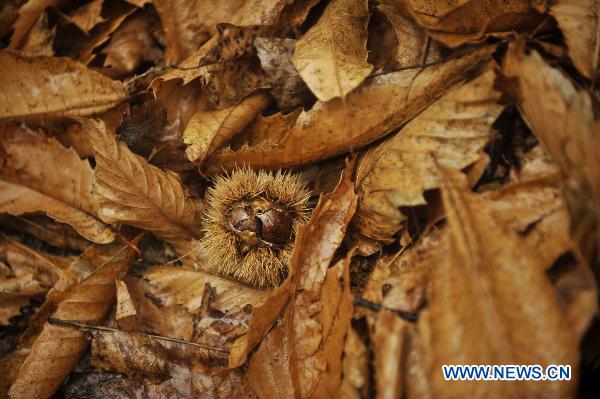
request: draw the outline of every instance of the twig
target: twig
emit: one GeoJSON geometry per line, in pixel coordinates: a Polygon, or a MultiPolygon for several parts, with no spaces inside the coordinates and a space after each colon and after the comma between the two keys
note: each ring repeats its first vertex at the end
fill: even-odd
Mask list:
{"type": "Polygon", "coordinates": [[[391,311],[404,320],[413,323],[417,322],[418,318],[418,313],[409,312],[400,310],[392,309],[376,303],[372,302],[360,297],[355,297],[353,301],[354,305],[363,307],[377,312],[383,309],[386,309],[391,311]]]}
{"type": "MultiPolygon", "coordinates": [[[[58,319],[49,317],[48,319],[48,323],[59,326],[77,327],[76,328],[88,331],[97,331],[110,332],[114,333],[123,331],[117,329],[108,327],[88,324],[76,321],[58,319]]],[[[230,353],[229,349],[224,349],[187,341],[156,335],[141,333],[146,337],[159,340],[176,343],[198,347],[207,350],[212,350],[222,352],[229,354],[230,353]]]]}

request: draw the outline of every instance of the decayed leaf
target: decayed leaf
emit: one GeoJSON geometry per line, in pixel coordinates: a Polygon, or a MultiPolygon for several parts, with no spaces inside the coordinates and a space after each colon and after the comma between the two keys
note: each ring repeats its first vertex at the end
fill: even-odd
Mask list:
{"type": "Polygon", "coordinates": [[[245,99],[239,104],[225,109],[212,111],[199,111],[191,118],[183,134],[184,142],[189,145],[186,150],[186,155],[190,160],[201,164],[205,158],[226,143],[237,134],[259,114],[271,101],[270,97],[263,93],[258,93],[245,99]]]}
{"type": "Polygon", "coordinates": [[[245,362],[247,354],[266,333],[289,298],[289,279],[281,286],[273,290],[258,290],[221,277],[215,276],[202,271],[194,271],[171,267],[152,268],[143,276],[148,282],[144,289],[160,301],[161,307],[167,308],[179,305],[184,307],[194,319],[194,332],[191,336],[182,338],[198,343],[225,350],[230,352],[212,353],[207,360],[232,368],[237,367],[245,362]],[[208,308],[215,311],[208,313],[208,308]]]}
{"type": "Polygon", "coordinates": [[[574,370],[573,375],[577,375],[579,341],[569,325],[559,304],[551,284],[536,256],[519,238],[497,219],[489,203],[470,192],[461,173],[453,170],[440,168],[443,200],[447,215],[449,232],[436,256],[437,263],[433,269],[431,292],[428,302],[428,307],[419,320],[427,369],[433,396],[458,397],[571,397],[576,387],[574,380],[538,383],[527,381],[517,384],[486,381],[447,382],[440,371],[443,364],[538,364],[545,366],[552,364],[569,364],[574,370]]]}
{"type": "Polygon", "coordinates": [[[283,317],[283,331],[277,328],[272,331],[258,350],[258,356],[251,359],[249,367],[253,371],[252,378],[258,381],[251,385],[259,392],[264,391],[268,385],[279,385],[282,393],[293,392],[296,397],[336,397],[341,380],[344,340],[350,321],[352,310],[348,270],[350,257],[341,260],[335,266],[328,268],[335,252],[344,237],[346,228],[355,210],[357,199],[350,178],[354,163],[349,163],[340,183],[332,193],[324,195],[314,211],[311,220],[297,236],[291,268],[297,273],[297,289],[283,317]]]}
{"type": "MultiPolygon", "coordinates": [[[[207,162],[207,172],[212,174],[231,169],[237,164],[245,164],[260,168],[275,169],[294,166],[328,158],[363,146],[389,133],[411,119],[456,83],[460,82],[479,69],[488,59],[490,49],[483,49],[468,54],[460,58],[450,60],[444,63],[416,70],[401,71],[376,77],[349,94],[344,100],[335,99],[325,103],[317,102],[310,110],[300,113],[293,126],[285,131],[285,136],[282,141],[273,142],[268,139],[261,142],[243,146],[238,150],[224,149],[214,154],[207,162]]],[[[276,136],[283,137],[283,132],[276,136]]]]}
{"type": "Polygon", "coordinates": [[[455,0],[441,2],[436,0],[396,0],[396,2],[406,15],[410,15],[423,27],[427,29],[430,36],[449,47],[457,47],[467,42],[480,40],[487,33],[515,30],[524,26],[534,26],[537,21],[535,10],[541,12],[545,11],[545,0],[505,0],[501,1],[455,0]]]}
{"type": "Polygon", "coordinates": [[[136,396],[154,398],[191,398],[203,398],[228,397],[251,398],[256,397],[241,378],[241,370],[227,370],[223,371],[206,369],[200,365],[198,360],[206,350],[185,342],[175,342],[164,339],[149,337],[142,334],[108,329],[90,331],[94,338],[92,344],[92,363],[106,370],[118,372],[142,381],[135,387],[136,396]]]}
{"type": "Polygon", "coordinates": [[[266,72],[266,79],[270,86],[270,92],[276,100],[279,108],[285,111],[303,105],[307,99],[309,91],[299,74],[292,64],[291,59],[294,50],[295,42],[293,39],[287,39],[258,37],[253,40],[262,69],[266,72]]]}
{"type": "Polygon", "coordinates": [[[87,33],[94,27],[105,20],[101,15],[102,7],[104,0],[93,0],[93,1],[82,6],[78,8],[71,14],[69,18],[70,22],[75,25],[84,32],[87,33]]]}
{"type": "Polygon", "coordinates": [[[246,57],[228,62],[223,62],[213,65],[211,69],[211,77],[206,86],[206,90],[208,94],[209,105],[214,109],[221,109],[239,104],[242,100],[255,92],[259,89],[265,89],[269,87],[269,83],[265,71],[261,68],[259,59],[254,56],[252,57],[246,57]]]}
{"type": "Polygon", "coordinates": [[[113,107],[125,98],[127,94],[124,85],[120,82],[112,80],[68,58],[36,57],[28,58],[15,52],[5,50],[0,53],[0,64],[3,68],[3,72],[0,76],[0,118],[16,118],[42,116],[67,116],[88,115],[101,112],[113,107]]]}
{"type": "Polygon", "coordinates": [[[15,215],[34,212],[42,212],[61,222],[68,223],[84,237],[98,243],[108,243],[115,239],[114,232],[98,218],[98,204],[92,195],[93,170],[86,160],[81,160],[73,149],[66,149],[53,139],[49,139],[26,128],[19,128],[9,123],[0,136],[0,147],[6,152],[6,156],[0,155],[2,162],[0,170],[0,190],[4,193],[0,205],[0,211],[15,215]]]}
{"type": "MultiPolygon", "coordinates": [[[[33,345],[31,352],[25,360],[9,392],[9,397],[13,399],[22,398],[50,398],[58,388],[87,347],[88,343],[84,333],[73,328],[56,326],[47,323],[33,345]]],[[[135,252],[129,248],[125,247],[113,255],[112,259],[98,269],[85,280],[71,290],[65,299],[60,302],[52,317],[63,320],[73,320],[95,324],[101,322],[107,314],[113,304],[115,293],[115,278],[126,271],[133,260],[135,252]]]]}
{"type": "Polygon", "coordinates": [[[367,62],[367,51],[366,47],[367,35],[368,11],[367,0],[333,0],[327,7],[317,23],[301,38],[297,42],[292,62],[308,86],[318,99],[324,102],[337,97],[343,97],[363,82],[370,73],[373,67],[367,62]]]}
{"type": "MultiPolygon", "coordinates": [[[[219,47],[223,46],[219,35],[214,35],[211,39],[181,63],[179,68],[171,70],[160,77],[160,80],[165,81],[176,79],[181,79],[184,85],[199,77],[207,78],[210,74],[209,70],[206,65],[221,61],[226,61],[231,59],[231,54],[225,57],[222,56],[215,60],[215,52],[220,55],[219,47]]],[[[284,0],[251,0],[244,3],[230,19],[230,24],[237,25],[241,27],[260,25],[267,26],[275,24],[287,2],[284,0]]],[[[236,49],[235,43],[241,38],[237,37],[234,38],[226,36],[230,38],[225,40],[224,47],[228,48],[232,43],[236,49]]],[[[246,39],[241,41],[245,43],[246,39]]]]}
{"type": "Polygon", "coordinates": [[[570,55],[573,62],[580,72],[589,79],[593,79],[597,76],[600,59],[600,36],[598,33],[600,29],[600,1],[596,0],[560,0],[551,7],[550,12],[556,19],[565,37],[570,55]]]}
{"type": "Polygon", "coordinates": [[[439,187],[439,181],[436,170],[435,162],[457,169],[462,169],[480,159],[484,148],[492,136],[492,124],[500,113],[503,107],[497,103],[501,94],[493,89],[495,75],[490,66],[482,75],[470,82],[447,93],[405,126],[393,137],[368,151],[360,164],[357,177],[357,190],[362,195],[355,223],[360,232],[368,237],[390,243],[393,234],[403,227],[407,217],[398,209],[401,207],[423,205],[427,203],[423,195],[425,191],[439,187]]]}
{"type": "Polygon", "coordinates": [[[598,135],[600,124],[595,118],[591,96],[585,90],[578,91],[569,80],[558,70],[545,63],[537,53],[526,55],[521,47],[513,46],[506,61],[505,69],[508,75],[517,77],[520,84],[518,95],[519,107],[525,118],[560,167],[564,178],[563,191],[572,222],[571,227],[573,240],[577,243],[580,252],[593,268],[597,268],[600,263],[600,185],[596,182],[600,181],[600,141],[598,135]],[[545,98],[541,103],[540,98],[545,98]]]}
{"type": "Polygon", "coordinates": [[[159,238],[175,243],[188,240],[199,235],[200,203],[196,200],[189,198],[179,180],[173,175],[149,164],[145,159],[131,152],[125,143],[119,141],[105,128],[104,121],[87,119],[80,122],[88,131],[95,151],[96,167],[95,171],[94,192],[98,199],[100,208],[99,214],[106,221],[118,221],[151,231],[159,238]]]}

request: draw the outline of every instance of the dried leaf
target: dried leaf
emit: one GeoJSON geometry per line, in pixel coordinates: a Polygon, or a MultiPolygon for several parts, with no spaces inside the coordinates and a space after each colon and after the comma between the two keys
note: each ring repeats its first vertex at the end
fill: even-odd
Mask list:
{"type": "Polygon", "coordinates": [[[281,329],[275,328],[266,339],[266,349],[259,349],[260,356],[251,359],[249,368],[255,370],[253,376],[258,381],[254,386],[260,394],[268,384],[281,386],[281,392],[294,392],[296,397],[336,397],[341,381],[344,338],[348,329],[352,311],[348,271],[349,257],[338,262],[335,266],[328,268],[335,252],[343,239],[346,227],[354,212],[357,200],[350,178],[354,163],[349,163],[339,185],[333,192],[322,197],[310,221],[297,236],[291,268],[297,273],[297,289],[284,316],[283,337],[281,329]],[[260,368],[254,361],[265,365],[260,368]]]}
{"type": "MultiPolygon", "coordinates": [[[[224,36],[229,38],[224,41],[224,46],[221,43],[219,35],[215,35],[201,47],[181,63],[179,68],[174,69],[161,76],[159,80],[166,81],[176,79],[181,79],[184,85],[193,80],[199,77],[207,78],[210,73],[206,65],[220,61],[226,61],[241,56],[238,54],[227,54],[224,56],[220,47],[224,47],[228,50],[231,45],[236,49],[244,48],[247,46],[237,46],[235,41],[240,41],[240,37],[236,37],[233,41],[230,36],[224,36]],[[214,58],[217,54],[220,58],[214,58]]],[[[230,24],[236,25],[244,27],[247,26],[260,25],[267,26],[275,24],[287,2],[284,0],[252,0],[244,3],[231,18],[230,24]]],[[[253,35],[243,35],[241,43],[252,43],[253,35]]],[[[249,33],[253,31],[252,28],[249,33]]]]}
{"type": "Polygon", "coordinates": [[[229,356],[214,352],[212,360],[224,359],[227,366],[232,368],[243,364],[248,353],[266,333],[289,298],[288,282],[273,290],[258,290],[221,277],[211,275],[205,272],[179,269],[171,267],[149,269],[143,277],[149,281],[146,290],[161,301],[161,306],[168,307],[181,304],[194,316],[196,336],[189,338],[195,342],[229,350],[229,356]],[[208,308],[214,311],[208,313],[208,308]],[[228,320],[224,326],[223,320],[228,320]]]}
{"type": "MultiPolygon", "coordinates": [[[[337,99],[325,103],[317,102],[310,110],[302,112],[291,129],[285,131],[284,140],[273,142],[268,140],[243,146],[238,150],[224,149],[214,154],[208,161],[207,172],[212,174],[231,169],[237,164],[245,164],[260,168],[275,169],[294,166],[328,158],[363,146],[381,137],[405,123],[412,118],[451,87],[479,69],[488,59],[489,49],[484,49],[441,64],[416,70],[402,71],[376,77],[347,96],[344,101],[337,99]]],[[[283,137],[284,131],[277,136],[283,137]]]]}
{"type": "Polygon", "coordinates": [[[440,47],[436,42],[432,42],[427,35],[426,31],[420,27],[413,21],[401,13],[399,9],[393,6],[393,0],[377,5],[377,9],[387,17],[393,29],[396,43],[394,48],[385,48],[379,51],[384,52],[381,57],[392,58],[385,63],[385,69],[397,69],[415,66],[438,61],[440,57],[440,47]]]}
{"type": "Polygon", "coordinates": [[[206,90],[208,94],[209,105],[213,108],[220,109],[237,105],[245,98],[260,89],[267,89],[269,85],[266,73],[261,68],[259,59],[256,57],[245,57],[240,59],[228,62],[222,62],[214,65],[211,71],[211,77],[206,86],[206,90]]]}
{"type": "Polygon", "coordinates": [[[115,137],[107,131],[103,121],[87,119],[80,122],[88,131],[95,150],[96,165],[94,187],[94,194],[98,197],[101,218],[108,221],[118,221],[151,231],[158,237],[174,244],[199,235],[200,203],[188,197],[179,180],[173,175],[151,165],[143,158],[132,153],[124,143],[117,141],[115,137]]]}
{"type": "Polygon", "coordinates": [[[3,50],[0,54],[0,63],[3,67],[4,73],[0,75],[0,118],[18,118],[36,116],[69,116],[88,115],[104,111],[116,105],[127,96],[124,85],[120,82],[112,80],[68,58],[36,57],[28,58],[12,51],[3,50]]]}
{"type": "Polygon", "coordinates": [[[593,79],[597,76],[600,59],[600,39],[598,32],[600,29],[600,1],[596,0],[561,0],[552,5],[550,12],[556,19],[564,35],[568,46],[569,54],[573,62],[580,72],[589,79],[593,79]]]}
{"type": "Polygon", "coordinates": [[[367,51],[366,46],[367,36],[368,8],[366,0],[333,0],[327,7],[317,23],[310,29],[297,42],[292,62],[308,86],[319,100],[325,102],[333,98],[344,97],[361,83],[370,74],[372,67],[367,61],[367,51]]]}
{"type": "Polygon", "coordinates": [[[49,7],[58,7],[65,2],[63,0],[28,0],[19,10],[19,15],[13,26],[13,34],[11,37],[9,48],[12,49],[20,49],[27,37],[30,31],[34,26],[44,11],[49,7]]]}
{"type": "Polygon", "coordinates": [[[391,242],[395,233],[405,226],[407,216],[398,208],[425,204],[424,191],[439,187],[440,182],[437,175],[435,162],[457,169],[462,169],[480,159],[482,152],[492,135],[492,125],[503,108],[498,102],[500,94],[493,89],[495,75],[490,66],[482,75],[472,81],[450,91],[405,126],[393,137],[369,150],[364,157],[358,170],[357,181],[357,189],[361,196],[361,200],[356,218],[355,225],[361,233],[373,239],[391,242]]]}
{"type": "Polygon", "coordinates": [[[518,94],[519,108],[527,121],[560,167],[564,181],[563,192],[571,218],[571,235],[578,246],[581,254],[596,271],[600,263],[600,187],[597,183],[600,179],[600,141],[598,137],[600,125],[594,114],[592,99],[589,93],[582,90],[578,91],[564,74],[545,63],[536,51],[527,56],[521,47],[513,46],[507,58],[505,68],[507,75],[516,77],[521,86],[518,94]],[[541,97],[546,101],[540,102],[541,97]]]}
{"type": "Polygon", "coordinates": [[[374,355],[374,367],[376,371],[376,380],[377,398],[391,399],[401,397],[404,391],[404,376],[406,372],[402,367],[406,367],[404,360],[407,346],[407,336],[406,330],[409,326],[408,322],[401,319],[395,314],[389,310],[383,309],[378,315],[374,327],[375,333],[373,337],[374,355]]]}
{"type": "MultiPolygon", "coordinates": [[[[46,324],[32,347],[31,352],[25,360],[10,390],[9,395],[11,399],[24,398],[50,398],[58,388],[87,347],[88,343],[83,332],[70,328],[46,324]]],[[[127,270],[133,259],[134,251],[126,247],[115,253],[110,261],[97,270],[81,283],[72,289],[64,300],[60,302],[52,317],[63,320],[76,320],[82,322],[98,323],[102,321],[112,306],[115,294],[115,286],[114,281],[117,276],[127,270]]]]}
{"type": "Polygon", "coordinates": [[[432,285],[428,308],[419,321],[420,332],[424,338],[425,355],[433,396],[461,397],[470,396],[478,397],[535,396],[571,397],[576,387],[574,381],[546,382],[542,384],[524,381],[519,384],[504,384],[500,382],[446,382],[440,372],[442,364],[539,364],[543,366],[550,364],[568,364],[577,369],[579,343],[568,324],[550,282],[536,256],[520,239],[496,218],[489,204],[469,191],[460,172],[441,168],[442,194],[448,218],[449,235],[436,255],[438,260],[432,275],[432,285]]]}
{"type": "Polygon", "coordinates": [[[189,145],[186,150],[187,157],[192,161],[201,164],[209,155],[229,141],[245,127],[271,102],[269,95],[258,93],[245,99],[239,104],[225,109],[213,111],[199,111],[191,118],[184,132],[184,143],[189,145]]]}
{"type": "Polygon", "coordinates": [[[131,74],[145,62],[158,63],[163,57],[163,52],[160,48],[155,36],[155,32],[160,29],[158,20],[154,14],[148,13],[136,14],[126,20],[115,32],[107,45],[102,51],[107,56],[103,64],[120,77],[131,74]]]}
{"type": "Polygon", "coordinates": [[[106,20],[101,16],[102,6],[105,0],[94,0],[78,8],[71,14],[69,18],[70,22],[75,25],[84,32],[87,33],[98,24],[106,20]]]}
{"type": "Polygon", "coordinates": [[[48,25],[47,13],[43,13],[31,30],[22,48],[22,52],[28,56],[54,56],[53,43],[57,27],[50,29],[48,25]]]}
{"type": "Polygon", "coordinates": [[[454,0],[443,2],[435,0],[396,0],[396,2],[406,15],[411,15],[423,28],[427,29],[430,36],[449,47],[457,47],[465,43],[480,40],[487,33],[515,30],[520,28],[535,26],[539,19],[534,11],[544,12],[546,0],[496,0],[488,1],[466,0],[454,0]]]}
{"type": "Polygon", "coordinates": [[[357,399],[367,397],[369,378],[369,356],[367,347],[361,340],[357,332],[352,328],[350,328],[346,339],[343,362],[343,377],[340,389],[340,395],[345,398],[352,399],[357,399]]]}
{"type": "Polygon", "coordinates": [[[262,69],[266,72],[266,79],[270,86],[270,92],[276,100],[279,108],[285,111],[298,107],[304,104],[308,98],[309,90],[293,65],[291,59],[294,49],[295,41],[291,39],[270,38],[258,37],[253,40],[262,69]]]}
{"type": "Polygon", "coordinates": [[[61,222],[67,223],[89,240],[99,243],[108,243],[114,240],[115,236],[114,232],[97,218],[99,207],[92,195],[93,170],[86,160],[81,160],[73,149],[66,149],[53,139],[49,139],[26,128],[20,128],[8,124],[1,136],[1,146],[8,154],[2,158],[3,165],[0,171],[0,183],[4,196],[0,205],[0,211],[15,215],[33,212],[44,212],[49,216],[61,222]],[[54,167],[50,173],[49,166],[54,167]]]}

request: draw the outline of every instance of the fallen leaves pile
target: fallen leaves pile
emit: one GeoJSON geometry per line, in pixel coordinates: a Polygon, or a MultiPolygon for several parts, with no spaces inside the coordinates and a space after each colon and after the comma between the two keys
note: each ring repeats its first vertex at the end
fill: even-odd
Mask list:
{"type": "Polygon", "coordinates": [[[600,328],[597,283],[600,273],[600,124],[599,120],[600,0],[443,1],[439,0],[18,0],[0,6],[0,397],[21,398],[555,398],[592,397],[600,391],[600,328]],[[240,167],[294,173],[311,192],[310,219],[296,234],[282,285],[267,289],[248,286],[208,266],[203,248],[206,196],[215,181],[240,167]],[[563,364],[572,366],[571,381],[444,381],[441,369],[444,364],[563,364]]]}

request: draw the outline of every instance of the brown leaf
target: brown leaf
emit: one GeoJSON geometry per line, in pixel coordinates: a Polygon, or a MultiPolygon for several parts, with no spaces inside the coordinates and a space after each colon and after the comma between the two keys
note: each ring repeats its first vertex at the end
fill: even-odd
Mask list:
{"type": "Polygon", "coordinates": [[[115,239],[115,233],[98,218],[99,205],[92,195],[93,170],[87,161],[79,158],[73,149],[66,149],[53,139],[49,139],[26,128],[19,128],[8,124],[1,136],[2,141],[1,146],[8,154],[1,158],[3,164],[0,170],[0,185],[5,196],[0,204],[0,211],[16,215],[33,212],[44,212],[49,216],[61,222],[68,223],[87,239],[99,243],[108,243],[115,239]]]}
{"type": "MultiPolygon", "coordinates": [[[[237,54],[229,54],[224,57],[220,48],[222,45],[220,35],[215,35],[201,47],[186,59],[178,65],[182,68],[172,69],[163,75],[158,79],[165,81],[176,79],[181,79],[184,85],[199,77],[207,78],[209,75],[209,70],[206,65],[221,61],[226,61],[241,56],[237,54]],[[218,54],[219,58],[214,57],[218,54]]],[[[230,24],[237,25],[241,27],[257,25],[262,25],[267,26],[275,24],[287,2],[284,0],[251,0],[244,3],[231,18],[230,24]]],[[[237,46],[236,42],[241,38],[237,37],[233,40],[227,35],[228,39],[224,42],[227,51],[231,50],[229,47],[233,44],[234,49],[246,48],[246,46],[237,46]]],[[[240,44],[252,43],[252,39],[248,41],[245,39],[253,35],[244,35],[240,44]]],[[[233,30],[239,32],[239,28],[233,30]]]]}
{"type": "Polygon", "coordinates": [[[68,58],[36,57],[29,58],[14,52],[5,50],[0,53],[0,63],[3,67],[4,73],[0,75],[0,118],[16,118],[42,116],[78,116],[98,113],[113,107],[125,98],[127,94],[124,85],[120,82],[112,80],[68,58]]]}
{"type": "Polygon", "coordinates": [[[54,54],[53,43],[56,31],[56,27],[50,29],[48,25],[47,13],[42,13],[36,23],[31,30],[22,48],[22,52],[28,56],[53,56],[54,54]]]}
{"type": "Polygon", "coordinates": [[[328,5],[318,22],[297,41],[292,61],[294,65],[308,86],[319,100],[325,102],[333,98],[344,97],[361,83],[370,74],[372,67],[367,61],[367,52],[366,45],[367,37],[368,9],[367,0],[333,0],[328,5]]]}
{"type": "Polygon", "coordinates": [[[69,258],[63,258],[39,251],[30,248],[16,241],[8,240],[0,245],[0,269],[0,325],[9,325],[11,317],[21,314],[21,308],[28,304],[31,298],[45,295],[48,290],[61,276],[69,258]]]}
{"type": "Polygon", "coordinates": [[[135,14],[124,22],[115,32],[107,45],[102,51],[107,56],[103,65],[107,67],[119,77],[126,76],[132,73],[144,62],[158,63],[163,57],[163,52],[160,48],[155,36],[156,31],[160,29],[158,19],[154,14],[147,12],[148,13],[135,14]]]}
{"type": "Polygon", "coordinates": [[[188,343],[146,336],[138,333],[125,332],[111,329],[91,329],[90,331],[94,338],[92,344],[93,355],[92,360],[94,364],[104,369],[125,374],[139,381],[137,388],[137,396],[152,398],[205,398],[226,397],[255,398],[254,394],[241,379],[241,372],[237,370],[208,370],[198,364],[198,359],[206,350],[188,343]]]}
{"type": "Polygon", "coordinates": [[[183,134],[184,142],[189,145],[186,150],[186,154],[189,160],[200,164],[213,152],[227,143],[254,119],[271,101],[268,95],[262,93],[258,93],[243,100],[240,104],[220,110],[210,111],[199,111],[191,118],[183,134]]]}
{"type": "Polygon", "coordinates": [[[332,193],[324,195],[314,211],[310,222],[297,235],[291,269],[296,273],[297,285],[296,291],[283,318],[283,337],[281,329],[275,328],[265,340],[266,349],[259,349],[260,356],[251,359],[249,368],[255,370],[252,378],[258,381],[253,385],[259,393],[264,391],[266,385],[280,384],[282,392],[294,392],[296,397],[335,397],[341,383],[342,363],[345,336],[348,329],[352,311],[348,270],[350,256],[329,268],[331,261],[345,234],[345,230],[354,212],[357,199],[350,179],[354,162],[350,162],[338,186],[332,193]],[[274,381],[274,377],[287,379],[274,381]],[[283,367],[288,370],[271,370],[283,367]],[[262,367],[253,362],[261,362],[262,367]]]}
{"type": "MultiPolygon", "coordinates": [[[[148,280],[148,284],[144,289],[154,297],[160,300],[160,304],[166,308],[175,305],[181,305],[193,315],[196,323],[195,336],[188,338],[195,342],[230,350],[229,356],[225,356],[225,365],[232,368],[243,364],[248,353],[267,332],[289,298],[288,282],[273,290],[258,290],[221,277],[215,276],[202,271],[193,271],[169,267],[153,268],[144,274],[144,278],[148,280]],[[227,320],[225,326],[223,320],[227,320]]],[[[224,357],[215,352],[219,359],[224,357]]]]}
{"type": "Polygon", "coordinates": [[[94,0],[76,9],[69,17],[69,21],[75,25],[84,32],[87,33],[98,24],[106,20],[101,16],[102,6],[105,0],[94,0]]]}
{"type": "Polygon", "coordinates": [[[9,48],[12,49],[20,49],[25,41],[27,36],[47,7],[58,7],[66,2],[63,0],[28,0],[19,10],[19,15],[13,26],[13,34],[11,37],[9,48]]]}
{"type": "Polygon", "coordinates": [[[221,109],[237,105],[245,98],[254,93],[259,89],[265,89],[269,87],[267,76],[261,67],[259,59],[255,56],[251,57],[246,57],[233,61],[217,63],[211,70],[211,77],[206,86],[206,90],[208,94],[209,105],[214,109],[221,109]]]}
{"type": "Polygon", "coordinates": [[[105,127],[104,122],[98,120],[82,119],[81,123],[88,131],[95,150],[96,167],[95,171],[94,192],[99,202],[101,217],[108,221],[118,221],[151,231],[159,238],[175,243],[197,236],[199,233],[200,201],[189,198],[179,180],[173,175],[149,164],[145,159],[132,153],[124,143],[118,141],[105,127]]]}
{"type": "Polygon", "coordinates": [[[467,42],[478,41],[487,33],[515,30],[525,27],[532,27],[540,20],[539,15],[534,11],[545,12],[546,0],[505,0],[501,1],[455,0],[440,2],[436,0],[394,0],[404,13],[413,17],[417,23],[427,30],[431,37],[450,47],[457,47],[467,42]]]}
{"type": "Polygon", "coordinates": [[[388,310],[384,309],[378,313],[374,328],[375,332],[373,337],[374,365],[376,372],[376,382],[377,398],[391,399],[401,397],[405,389],[404,385],[405,383],[404,376],[406,372],[403,368],[406,367],[404,359],[407,346],[407,335],[406,330],[409,326],[408,322],[401,319],[395,314],[388,310]]]}
{"type": "Polygon", "coordinates": [[[356,399],[367,397],[369,386],[369,356],[367,346],[363,342],[356,331],[353,328],[349,328],[344,350],[343,367],[343,376],[340,391],[341,398],[356,399]]]}
{"type": "Polygon", "coordinates": [[[600,124],[594,115],[592,99],[588,92],[576,89],[566,76],[558,70],[545,63],[538,53],[525,54],[522,47],[513,45],[505,61],[506,74],[517,78],[520,86],[518,93],[519,108],[527,121],[560,167],[564,181],[563,186],[563,193],[571,218],[571,236],[576,243],[582,256],[597,273],[600,262],[600,187],[597,183],[600,179],[600,143],[598,136],[600,124]]]}
{"type": "MultiPolygon", "coordinates": [[[[386,59],[382,69],[395,69],[411,67],[440,60],[440,47],[436,42],[432,42],[427,35],[426,31],[400,12],[400,10],[393,6],[393,0],[380,3],[376,8],[387,17],[393,29],[395,39],[394,48],[384,47],[381,51],[380,57],[386,59]]],[[[380,43],[372,43],[377,46],[380,43]]]]}
{"type": "Polygon", "coordinates": [[[361,196],[361,200],[356,218],[355,225],[360,233],[374,239],[391,242],[394,234],[405,226],[407,216],[398,208],[428,204],[423,196],[425,191],[439,187],[439,181],[436,170],[435,162],[457,169],[462,169],[480,159],[482,151],[492,136],[492,125],[503,108],[498,102],[500,94],[493,89],[495,75],[490,65],[487,70],[477,78],[447,93],[401,129],[396,135],[368,151],[361,162],[357,177],[357,189],[361,196]]]}
{"type": "Polygon", "coordinates": [[[575,382],[560,382],[505,384],[498,382],[445,382],[440,371],[443,364],[539,364],[543,366],[550,364],[568,364],[577,369],[579,343],[568,324],[550,282],[536,256],[518,237],[496,218],[490,204],[469,191],[463,176],[457,171],[440,168],[443,198],[448,220],[449,235],[436,255],[437,263],[432,275],[432,286],[427,309],[419,320],[420,331],[424,340],[425,355],[433,396],[460,397],[500,397],[533,396],[572,397],[575,387],[575,382]]]}
{"type": "Polygon", "coordinates": [[[285,111],[302,106],[308,98],[309,91],[304,82],[291,62],[291,58],[294,50],[295,42],[293,39],[287,39],[259,37],[253,40],[262,69],[266,72],[266,79],[270,86],[270,92],[276,100],[279,108],[285,111]]]}
{"type": "Polygon", "coordinates": [[[136,8],[124,2],[112,3],[111,7],[106,8],[102,15],[106,14],[106,20],[96,25],[87,35],[83,34],[79,40],[73,42],[73,38],[69,37],[63,45],[66,55],[78,60],[87,65],[93,62],[98,54],[95,50],[100,46],[104,44],[109,40],[111,35],[115,32],[128,17],[136,11],[136,8]]]}
{"type": "Polygon", "coordinates": [[[166,63],[171,64],[181,62],[195,51],[201,45],[209,39],[210,35],[215,33],[217,23],[230,22],[235,14],[243,5],[243,1],[238,0],[217,2],[210,0],[197,0],[184,2],[169,0],[154,0],[154,4],[162,22],[165,33],[165,37],[167,45],[166,54],[166,63]]]}
{"type": "MultiPolygon", "coordinates": [[[[50,398],[58,388],[87,347],[88,343],[83,332],[69,327],[62,327],[46,324],[42,332],[35,341],[30,353],[22,365],[9,393],[10,398],[50,398]]],[[[113,304],[115,292],[115,278],[120,274],[126,271],[133,260],[135,252],[129,248],[125,247],[113,255],[112,259],[71,290],[65,299],[60,302],[52,317],[63,320],[75,320],[83,322],[98,323],[104,319],[113,304]]]]}
{"type": "Polygon", "coordinates": [[[489,49],[484,49],[441,64],[420,69],[396,72],[372,78],[365,84],[348,95],[345,100],[335,99],[326,103],[318,102],[309,110],[301,112],[293,127],[277,135],[285,138],[280,141],[272,142],[268,139],[262,142],[242,146],[239,150],[223,149],[208,159],[206,170],[211,174],[234,168],[236,164],[245,164],[260,168],[275,169],[309,163],[359,148],[387,134],[411,119],[456,83],[463,81],[468,75],[478,70],[488,59],[489,49]]]}
{"type": "Polygon", "coordinates": [[[600,28],[600,1],[596,0],[561,0],[552,5],[550,12],[557,20],[567,43],[570,57],[577,68],[583,75],[592,80],[597,76],[600,59],[600,38],[597,33],[600,28]]]}

